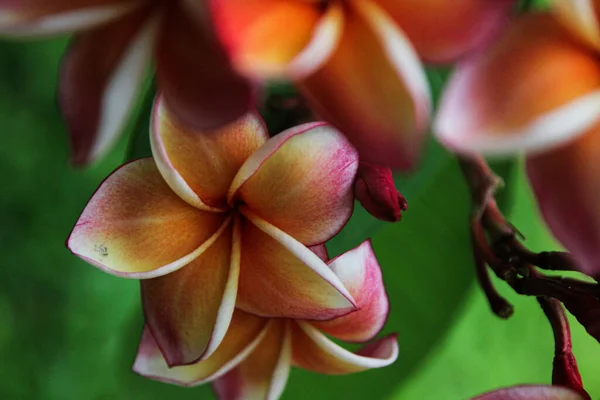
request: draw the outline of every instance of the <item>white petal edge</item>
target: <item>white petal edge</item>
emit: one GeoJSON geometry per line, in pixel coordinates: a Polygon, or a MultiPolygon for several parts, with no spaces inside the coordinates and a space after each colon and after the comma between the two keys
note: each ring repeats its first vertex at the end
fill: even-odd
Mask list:
{"type": "Polygon", "coordinates": [[[399,74],[415,103],[416,120],[418,128],[426,128],[421,125],[422,121],[429,121],[432,107],[432,103],[428,80],[421,62],[414,48],[409,40],[393,20],[381,9],[371,1],[356,1],[351,3],[366,21],[378,38],[391,64],[399,74]]]}
{"type": "Polygon", "coordinates": [[[357,308],[356,302],[338,277],[316,254],[289,235],[250,211],[247,207],[239,206],[239,211],[255,226],[283,246],[305,264],[309,268],[321,277],[342,295],[348,301],[348,305],[357,308]]]}
{"type": "Polygon", "coordinates": [[[276,400],[280,398],[286,386],[291,367],[292,359],[292,341],[290,325],[291,321],[286,321],[285,323],[284,336],[282,342],[280,354],[279,358],[275,367],[271,382],[272,382],[267,395],[267,400],[276,400]]]}
{"type": "MultiPolygon", "coordinates": [[[[574,139],[583,134],[600,120],[600,89],[587,95],[578,98],[537,118],[520,129],[512,132],[479,132],[475,135],[467,137],[463,135],[456,109],[469,106],[464,104],[453,103],[452,95],[443,97],[438,116],[434,123],[434,131],[439,141],[447,147],[459,153],[481,153],[492,156],[510,156],[523,151],[530,154],[538,153],[549,150],[574,139]]],[[[454,90],[450,85],[446,90],[450,94],[454,90]]],[[[465,69],[461,72],[469,74],[465,69]]]]}
{"type": "Polygon", "coordinates": [[[309,338],[322,350],[342,361],[362,368],[369,369],[386,367],[396,361],[399,353],[399,349],[397,341],[394,336],[393,342],[392,353],[387,359],[381,359],[362,356],[351,352],[336,344],[308,322],[297,320],[296,323],[309,338]]]}
{"type": "Polygon", "coordinates": [[[116,19],[142,6],[146,2],[139,0],[104,6],[93,7],[51,15],[39,18],[32,21],[23,21],[22,23],[16,13],[6,12],[0,14],[0,36],[8,36],[24,38],[29,38],[43,36],[51,36],[71,33],[90,29],[101,25],[116,19]]]}

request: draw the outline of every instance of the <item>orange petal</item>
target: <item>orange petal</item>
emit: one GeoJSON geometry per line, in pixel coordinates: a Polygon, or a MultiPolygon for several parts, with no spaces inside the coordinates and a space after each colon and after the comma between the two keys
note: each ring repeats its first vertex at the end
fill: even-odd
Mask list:
{"type": "Polygon", "coordinates": [[[359,310],[347,315],[327,321],[313,321],[314,326],[324,332],[339,339],[356,342],[365,342],[375,337],[384,326],[389,310],[389,304],[382,277],[381,270],[372,248],[370,241],[365,241],[359,246],[330,261],[329,266],[348,290],[356,302],[359,310]]]}
{"type": "Polygon", "coordinates": [[[600,210],[598,203],[600,196],[600,134],[600,125],[596,125],[593,129],[580,138],[566,146],[527,159],[527,168],[529,177],[541,210],[548,225],[555,236],[577,259],[580,270],[588,275],[600,278],[600,259],[597,254],[600,243],[600,210]]]}
{"type": "Polygon", "coordinates": [[[213,0],[211,3],[215,25],[222,40],[229,52],[233,62],[237,69],[247,75],[261,78],[288,75],[305,75],[317,68],[328,58],[338,42],[342,32],[343,14],[341,6],[337,4],[330,6],[323,16],[317,5],[306,1],[288,0],[213,0]]]}
{"type": "Polygon", "coordinates": [[[482,152],[498,154],[510,154],[519,151],[540,151],[569,140],[582,133],[600,118],[600,65],[596,54],[578,43],[548,14],[533,14],[520,18],[497,44],[481,57],[464,63],[451,78],[442,99],[435,130],[440,140],[453,149],[463,152],[482,152]]]}
{"type": "Polygon", "coordinates": [[[152,150],[160,170],[171,188],[190,204],[202,209],[215,211],[226,209],[226,195],[235,175],[246,159],[268,139],[266,127],[257,112],[250,113],[230,124],[213,131],[200,132],[191,130],[176,121],[165,107],[162,98],[156,98],[151,133],[152,150]]]}
{"type": "Polygon", "coordinates": [[[95,193],[82,213],[67,242],[69,249],[75,254],[101,269],[115,275],[133,278],[150,278],[166,274],[184,266],[203,253],[215,239],[214,234],[222,227],[227,216],[223,214],[208,213],[191,207],[177,196],[168,186],[162,178],[154,162],[150,157],[132,162],[121,167],[106,179],[95,193]]]}
{"type": "MultiPolygon", "coordinates": [[[[253,99],[253,89],[249,82],[234,72],[226,54],[212,34],[208,32],[202,21],[193,20],[194,12],[187,7],[177,6],[169,9],[166,13],[163,33],[159,38],[156,55],[157,67],[157,82],[169,109],[179,120],[194,130],[214,130],[243,116],[251,107],[253,99]]],[[[202,7],[202,2],[195,2],[197,7],[202,7]]]]}
{"type": "Polygon", "coordinates": [[[237,306],[248,312],[263,316],[326,320],[354,311],[354,301],[339,279],[316,254],[280,230],[245,210],[244,214],[252,220],[245,223],[242,242],[243,244],[238,301],[237,306]]]}
{"type": "Polygon", "coordinates": [[[339,232],[351,216],[353,208],[353,185],[358,163],[358,157],[355,150],[343,136],[332,127],[319,123],[311,123],[292,128],[272,138],[246,161],[234,179],[229,194],[229,202],[241,201],[255,213],[304,244],[313,245],[323,243],[339,232]]]}
{"type": "Polygon", "coordinates": [[[412,42],[420,56],[428,62],[452,62],[470,52],[479,48],[493,40],[502,29],[509,21],[509,15],[517,0],[494,0],[490,1],[472,0],[451,1],[443,0],[376,0],[381,7],[386,10],[412,42]]]}
{"type": "Polygon", "coordinates": [[[77,164],[86,164],[95,160],[110,149],[126,126],[130,112],[135,105],[143,82],[147,77],[147,70],[154,51],[155,41],[159,26],[157,16],[143,10],[92,31],[79,34],[69,48],[61,67],[58,96],[62,112],[66,120],[73,150],[73,161],[77,164]]]}
{"type": "Polygon", "coordinates": [[[169,366],[189,364],[209,357],[217,348],[224,338],[230,323],[235,305],[239,277],[240,235],[238,223],[235,221],[232,228],[231,224],[202,255],[184,267],[171,274],[141,282],[143,306],[147,324],[169,366]]]}
{"type": "Polygon", "coordinates": [[[356,353],[351,352],[334,343],[308,322],[296,321],[292,326],[292,356],[294,365],[305,369],[320,373],[333,375],[354,373],[374,368],[379,368],[391,365],[398,357],[398,347],[396,335],[391,335],[367,345],[356,353]]]}
{"type": "Polygon", "coordinates": [[[317,112],[343,132],[358,149],[363,160],[400,168],[409,168],[418,157],[430,112],[428,85],[420,62],[409,42],[391,19],[372,2],[366,1],[352,2],[346,7],[346,18],[343,38],[334,53],[324,66],[305,79],[299,80],[298,84],[317,112]]]}
{"type": "Polygon", "coordinates": [[[219,399],[226,400],[265,399],[272,400],[280,398],[288,379],[291,363],[291,342],[289,322],[284,320],[271,320],[266,335],[254,351],[237,367],[214,382],[213,387],[219,399]]]}
{"type": "Polygon", "coordinates": [[[160,350],[149,329],[145,326],[133,369],[136,373],[149,378],[169,383],[173,383],[183,386],[195,386],[218,378],[236,366],[250,354],[264,338],[267,332],[266,320],[237,310],[233,314],[229,329],[221,344],[215,352],[205,360],[189,365],[169,368],[160,350]]]}
{"type": "Polygon", "coordinates": [[[51,35],[74,32],[95,27],[120,17],[141,6],[143,2],[135,0],[18,0],[14,1],[4,0],[0,2],[0,35],[21,36],[28,36],[51,35]]]}
{"type": "Polygon", "coordinates": [[[560,0],[556,1],[552,1],[551,5],[558,18],[572,33],[597,50],[600,50],[600,38],[599,11],[599,5],[597,1],[593,0],[560,0]]]}

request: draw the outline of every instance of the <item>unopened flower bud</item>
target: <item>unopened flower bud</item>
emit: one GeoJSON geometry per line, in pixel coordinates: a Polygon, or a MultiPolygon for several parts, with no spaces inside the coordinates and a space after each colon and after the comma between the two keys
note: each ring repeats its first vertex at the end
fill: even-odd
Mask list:
{"type": "Polygon", "coordinates": [[[407,210],[408,204],[406,200],[396,188],[393,179],[391,169],[364,161],[360,162],[354,189],[356,198],[367,211],[372,215],[381,220],[391,222],[396,222],[400,220],[402,216],[402,212],[407,210]]]}

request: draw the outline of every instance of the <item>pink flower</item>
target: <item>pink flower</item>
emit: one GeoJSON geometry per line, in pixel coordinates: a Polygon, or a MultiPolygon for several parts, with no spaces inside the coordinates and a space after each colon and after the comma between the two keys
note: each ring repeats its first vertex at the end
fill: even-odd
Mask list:
{"type": "Polygon", "coordinates": [[[108,150],[124,128],[142,86],[148,75],[147,71],[153,57],[156,68],[157,81],[171,111],[182,121],[199,130],[214,129],[243,115],[249,109],[251,102],[251,87],[247,82],[232,71],[226,56],[213,38],[204,19],[202,2],[153,0],[0,0],[0,35],[23,37],[46,36],[67,33],[76,33],[61,66],[58,99],[68,126],[75,164],[90,163],[108,150]]]}
{"type": "Polygon", "coordinates": [[[461,2],[409,0],[308,1],[304,0],[211,0],[215,25],[236,69],[250,78],[291,78],[309,100],[316,111],[346,135],[360,151],[362,160],[399,168],[410,168],[418,158],[429,118],[430,102],[427,82],[418,54],[430,61],[453,61],[489,41],[503,23],[514,0],[481,1],[467,0],[461,2]]]}
{"type": "Polygon", "coordinates": [[[561,0],[552,2],[552,11],[519,17],[502,38],[479,57],[468,60],[460,66],[451,79],[441,101],[440,111],[436,123],[436,132],[441,141],[454,150],[467,153],[480,152],[492,155],[509,155],[524,151],[528,153],[527,164],[528,174],[544,217],[555,236],[577,259],[581,271],[593,276],[600,276],[600,259],[597,254],[600,243],[600,172],[598,160],[600,156],[600,42],[599,15],[592,0],[561,0]]]}
{"type": "MultiPolygon", "coordinates": [[[[136,372],[147,377],[186,386],[193,386],[212,381],[219,398],[225,400],[256,398],[278,399],[283,391],[292,365],[324,374],[346,374],[389,365],[396,360],[398,353],[396,335],[390,335],[367,345],[355,353],[346,350],[332,341],[326,335],[353,342],[365,342],[375,337],[385,323],[389,306],[383,283],[380,269],[369,242],[365,243],[335,259],[328,264],[356,300],[359,311],[328,321],[321,322],[287,319],[264,319],[236,310],[228,333],[221,345],[213,355],[205,360],[191,365],[169,368],[150,331],[145,328],[134,368],[136,372]]],[[[323,254],[324,245],[317,250],[323,254]]]]}
{"type": "Polygon", "coordinates": [[[148,327],[170,366],[186,364],[211,356],[225,336],[235,307],[260,316],[323,320],[344,315],[356,309],[356,301],[335,273],[307,247],[321,244],[337,233],[349,219],[353,206],[352,188],[358,163],[357,153],[339,132],[324,123],[305,124],[288,130],[269,140],[263,121],[254,112],[216,131],[198,132],[186,129],[175,120],[160,99],[155,106],[151,138],[154,157],[134,161],[118,169],[98,189],[81,215],[68,241],[68,246],[75,254],[106,272],[120,276],[141,279],[143,306],[148,327]]]}
{"type": "Polygon", "coordinates": [[[531,385],[524,385],[501,389],[478,396],[471,400],[559,400],[589,400],[589,397],[583,397],[585,396],[570,389],[558,386],[541,385],[537,386],[531,385]]]}

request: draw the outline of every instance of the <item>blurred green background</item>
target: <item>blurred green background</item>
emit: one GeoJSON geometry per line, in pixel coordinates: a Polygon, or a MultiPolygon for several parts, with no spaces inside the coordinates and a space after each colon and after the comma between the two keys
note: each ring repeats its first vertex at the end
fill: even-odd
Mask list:
{"type": "MultiPolygon", "coordinates": [[[[57,65],[66,42],[62,40],[41,43],[0,43],[0,127],[3,141],[0,147],[0,173],[2,189],[0,200],[0,399],[212,399],[210,386],[186,389],[147,380],[130,372],[142,326],[138,282],[108,276],[71,255],[63,243],[83,207],[101,180],[126,158],[134,123],[111,155],[86,170],[69,166],[66,133],[55,102],[57,65]]],[[[455,161],[432,141],[420,170],[411,176],[397,178],[398,185],[409,201],[409,210],[399,224],[385,224],[371,218],[359,206],[351,222],[330,245],[331,254],[339,254],[371,236],[384,273],[392,310],[384,332],[399,332],[400,358],[392,367],[350,376],[328,377],[294,369],[283,399],[464,399],[498,387],[522,383],[549,383],[553,348],[551,331],[534,298],[518,298],[499,281],[498,286],[516,306],[516,314],[506,322],[492,315],[475,283],[467,231],[469,197],[455,161]]],[[[536,251],[557,248],[539,218],[519,161],[497,164],[497,169],[508,185],[501,195],[501,204],[513,222],[527,237],[527,244],[536,251]]],[[[572,326],[576,353],[586,387],[594,399],[600,399],[600,347],[575,321],[572,326]]],[[[429,74],[435,91],[439,91],[444,74],[434,71],[429,74]]],[[[143,134],[137,140],[148,141],[143,134]]]]}

